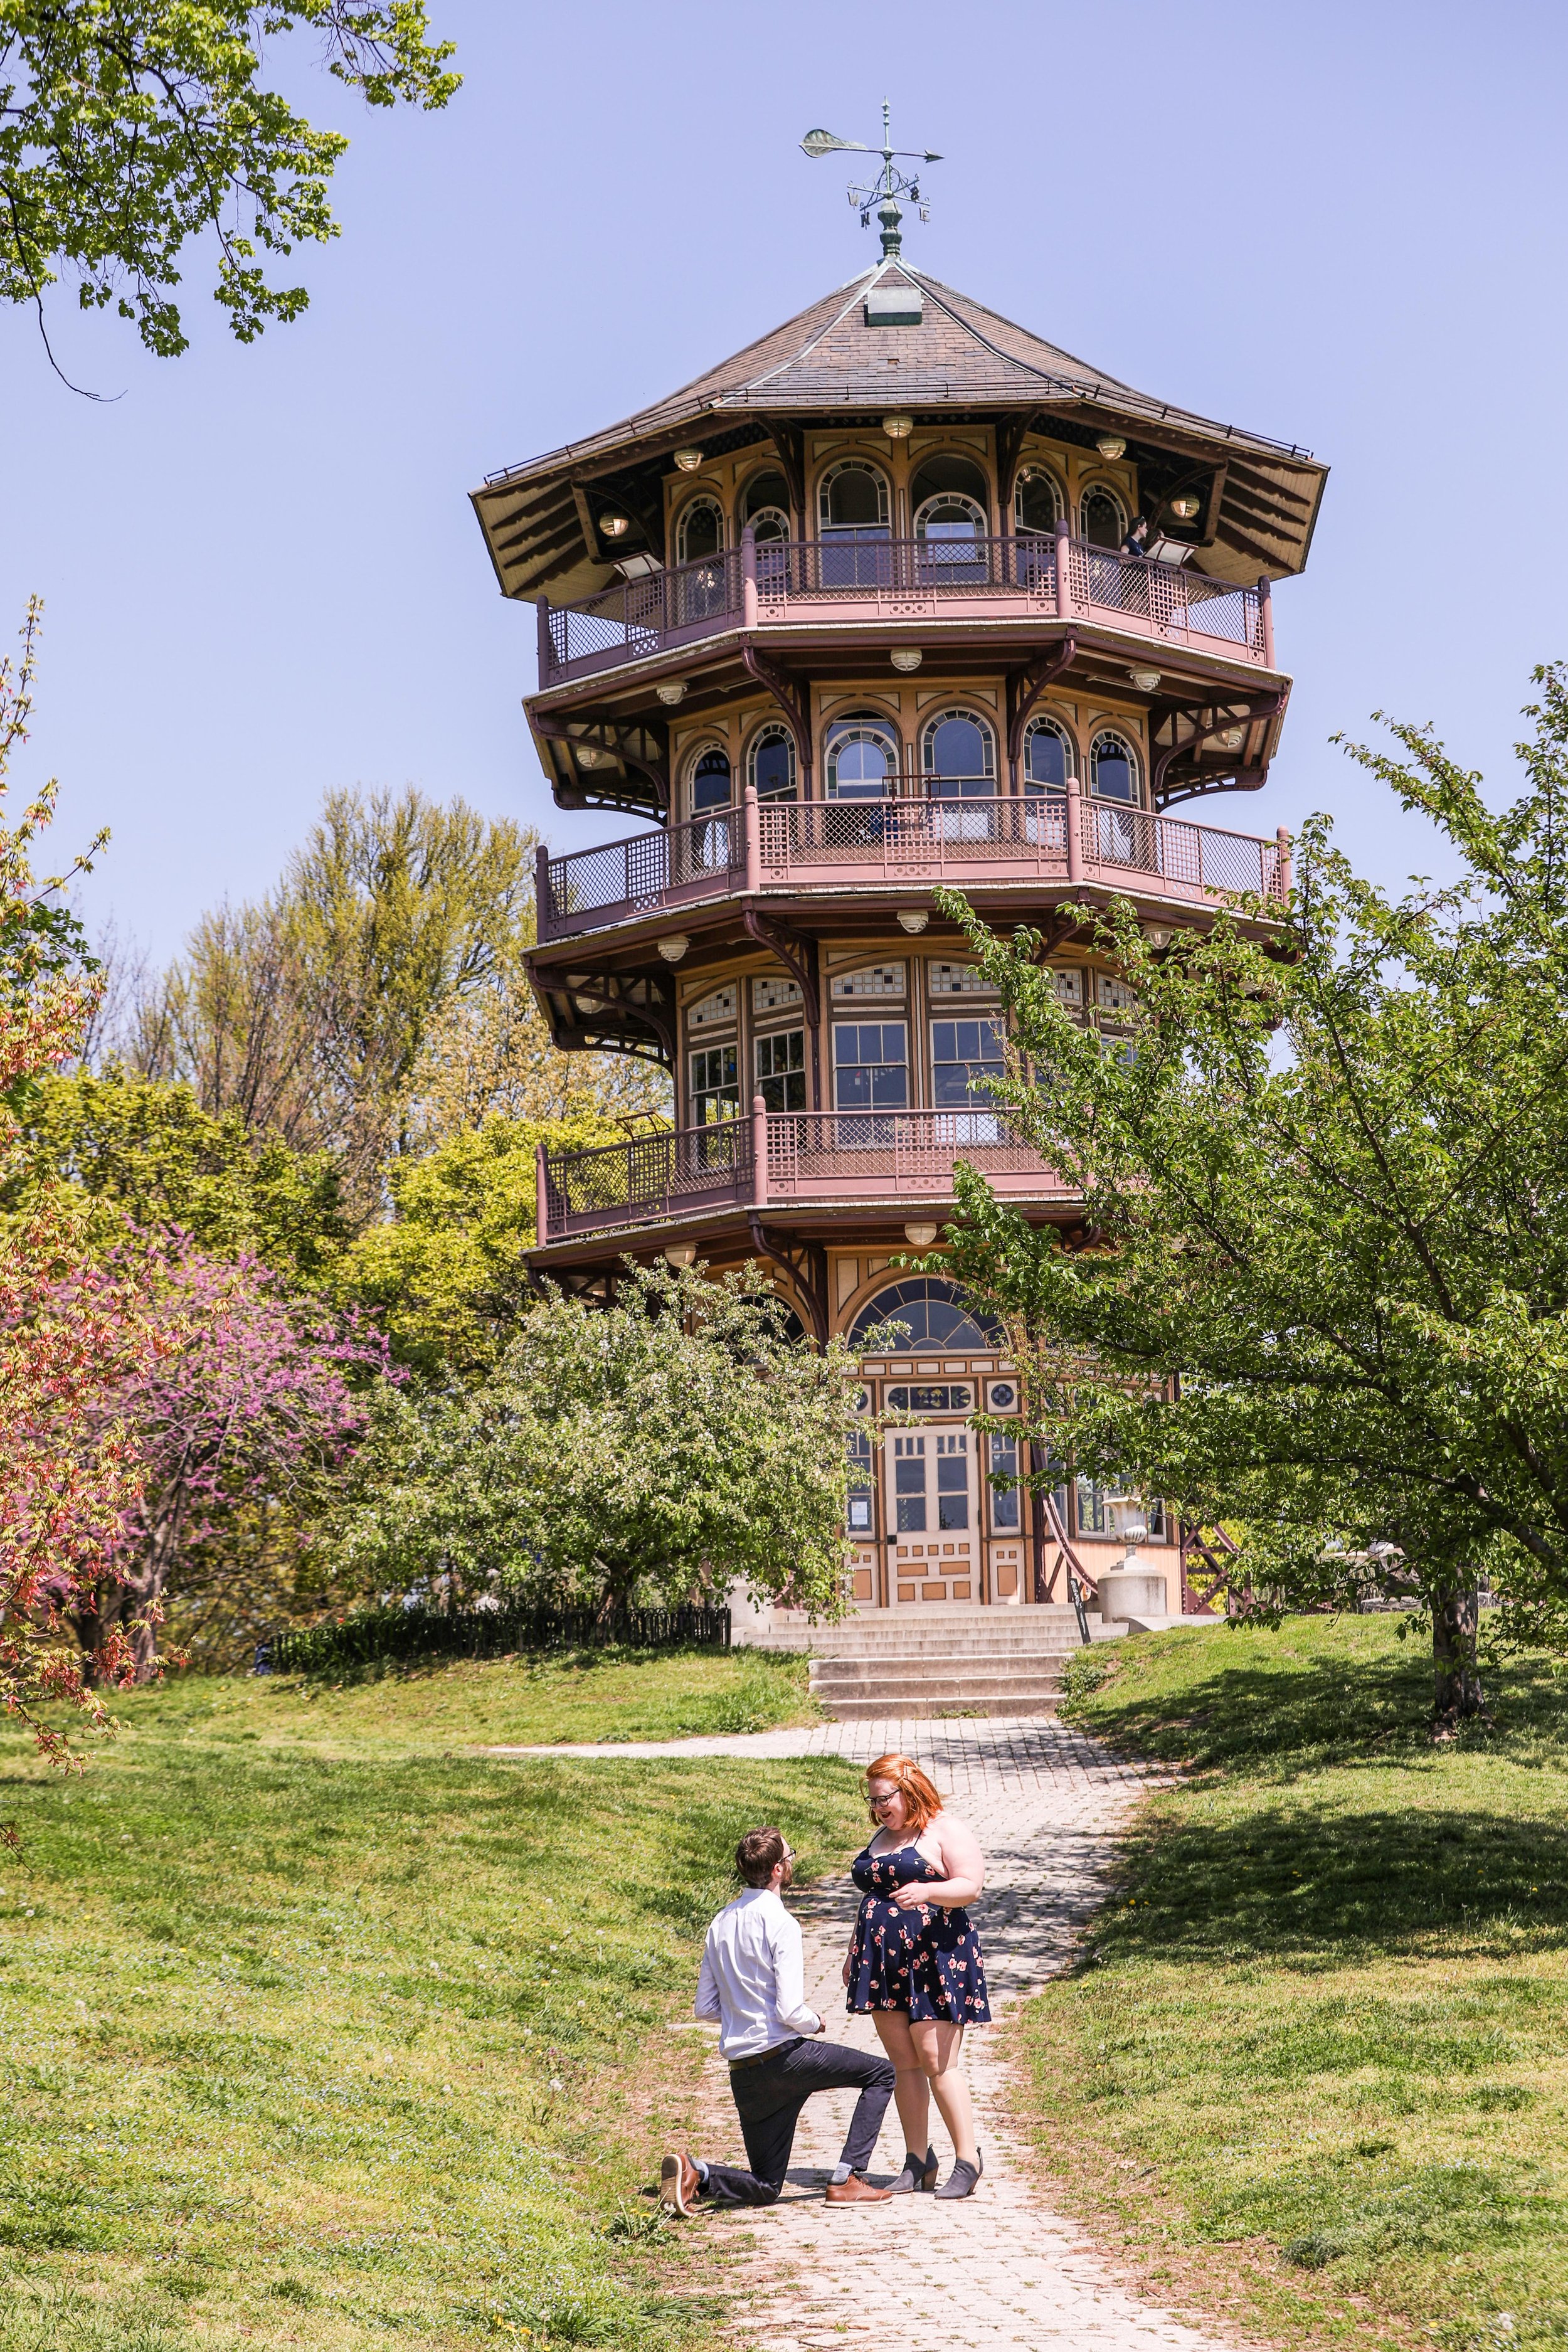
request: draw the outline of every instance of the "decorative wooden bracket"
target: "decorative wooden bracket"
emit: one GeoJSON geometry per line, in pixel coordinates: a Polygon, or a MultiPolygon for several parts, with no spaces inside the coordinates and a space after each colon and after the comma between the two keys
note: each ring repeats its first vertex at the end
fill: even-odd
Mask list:
{"type": "Polygon", "coordinates": [[[742,920],[747,935],[777,957],[801,989],[807,1029],[811,1041],[811,1066],[814,1111],[822,1109],[822,1050],[820,1037],[821,1005],[816,941],[779,919],[763,915],[749,904],[742,907],[742,920]]]}
{"type": "Polygon", "coordinates": [[[996,435],[998,493],[1004,535],[1009,535],[1015,481],[1025,439],[1035,427],[1039,413],[1037,409],[1019,416],[1004,417],[995,427],[996,435]]]}
{"type": "Polygon", "coordinates": [[[808,698],[784,669],[749,643],[742,643],[741,650],[747,673],[773,695],[790,722],[795,739],[797,757],[802,774],[804,797],[810,798],[810,781],[813,764],[808,698]]]}
{"type": "Polygon", "coordinates": [[[752,1250],[789,1274],[806,1309],[817,1345],[826,1348],[829,1334],[826,1253],[824,1244],[806,1242],[791,1243],[785,1236],[764,1225],[757,1211],[747,1213],[752,1250]]]}
{"type": "Polygon", "coordinates": [[[1193,721],[1194,733],[1163,748],[1156,754],[1152,764],[1152,787],[1155,805],[1161,805],[1165,776],[1175,760],[1194,751],[1211,738],[1237,728],[1246,730],[1258,720],[1276,718],[1283,710],[1288,696],[1282,689],[1252,698],[1240,714],[1233,708],[1212,704],[1196,707],[1174,707],[1171,712],[1173,726],[1184,717],[1193,721]]]}
{"type": "MultiPolygon", "coordinates": [[[[652,786],[657,812],[667,820],[670,803],[668,751],[649,721],[629,726],[610,721],[570,722],[552,713],[530,712],[530,722],[536,733],[549,740],[606,751],[647,779],[652,786]]],[[[606,805],[627,807],[627,803],[605,796],[606,805]]]]}
{"type": "Polygon", "coordinates": [[[1014,771],[1022,751],[1025,727],[1044,689],[1069,667],[1077,653],[1077,635],[1069,632],[1036,662],[1009,672],[1006,680],[1007,757],[1014,771]]]}
{"type": "Polygon", "coordinates": [[[769,430],[789,492],[792,506],[798,519],[802,535],[810,537],[809,524],[805,510],[805,493],[804,434],[800,427],[778,422],[770,424],[769,430]]]}

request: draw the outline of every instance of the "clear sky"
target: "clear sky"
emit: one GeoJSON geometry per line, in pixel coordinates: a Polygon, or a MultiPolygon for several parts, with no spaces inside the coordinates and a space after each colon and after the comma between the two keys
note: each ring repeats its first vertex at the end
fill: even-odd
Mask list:
{"type": "Polygon", "coordinates": [[[1209,803],[1209,819],[1263,833],[1328,806],[1363,866],[1386,880],[1432,866],[1430,838],[1327,743],[1335,729],[1366,732],[1373,709],[1435,721],[1454,751],[1505,788],[1531,666],[1568,652],[1560,487],[1568,330],[1563,267],[1568,12],[1543,0],[1317,0],[1310,8],[1136,0],[751,8],[703,0],[564,6],[431,0],[468,79],[445,116],[364,115],[300,52],[287,66],[294,96],[354,140],[335,184],[342,239],[300,257],[312,307],[247,350],[232,344],[195,257],[186,280],[193,351],[178,362],[144,358],[129,326],[55,302],[55,346],[76,381],[123,398],[96,405],[61,388],[25,314],[0,320],[8,446],[0,618],[37,590],[48,604],[42,698],[26,773],[59,772],[66,840],[108,822],[114,842],[86,901],[165,956],[204,906],[265,888],[331,785],[416,783],[537,824],[568,847],[632,828],[552,808],[518,707],[532,682],[532,610],[501,601],[466,494],[489,470],[551,448],[668,392],[866,266],[876,249],[845,201],[845,160],[806,161],[796,142],[815,123],[869,140],[888,94],[899,143],[939,148],[931,226],[909,229],[910,258],[1090,362],[1173,402],[1310,447],[1333,467],[1308,574],[1276,593],[1279,657],[1298,678],[1282,752],[1267,792],[1209,803]]]}

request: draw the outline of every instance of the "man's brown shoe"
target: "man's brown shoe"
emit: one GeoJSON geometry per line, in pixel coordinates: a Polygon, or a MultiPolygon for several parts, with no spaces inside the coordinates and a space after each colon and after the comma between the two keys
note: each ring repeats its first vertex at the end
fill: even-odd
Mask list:
{"type": "Polygon", "coordinates": [[[682,2153],[669,2152],[662,2158],[660,2170],[659,2200],[665,2207],[682,2217],[690,2218],[701,2190],[701,2177],[689,2157],[682,2153]]]}
{"type": "Polygon", "coordinates": [[[826,2201],[832,2204],[848,2204],[889,2200],[891,2193],[889,2189],[873,2186],[862,2177],[852,2172],[843,2182],[830,2183],[826,2191],[826,2201]]]}

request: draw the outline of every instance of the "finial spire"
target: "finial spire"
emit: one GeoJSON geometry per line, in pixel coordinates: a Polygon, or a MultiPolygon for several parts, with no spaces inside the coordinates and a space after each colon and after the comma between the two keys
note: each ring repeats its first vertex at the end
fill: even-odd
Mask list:
{"type": "MultiPolygon", "coordinates": [[[[850,184],[847,200],[859,211],[862,226],[868,226],[873,205],[881,228],[881,246],[885,260],[900,255],[902,209],[898,198],[905,197],[918,207],[921,220],[929,220],[929,207],[921,201],[918,174],[904,175],[895,168],[895,157],[927,164],[943,159],[932,151],[897,151],[891,145],[889,101],[882,101],[882,168],[869,184],[850,184]]],[[[822,129],[813,129],[801,142],[803,151],[814,160],[836,152],[878,152],[863,142],[847,140],[822,129]]]]}

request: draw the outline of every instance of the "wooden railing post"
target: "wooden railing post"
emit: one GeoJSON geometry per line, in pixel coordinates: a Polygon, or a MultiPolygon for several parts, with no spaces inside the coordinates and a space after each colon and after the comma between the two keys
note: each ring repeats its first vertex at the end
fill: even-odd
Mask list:
{"type": "Polygon", "coordinates": [[[549,937],[553,929],[555,913],[550,882],[550,851],[545,844],[538,843],[535,851],[535,898],[536,932],[541,940],[549,937]]]}
{"type": "Polygon", "coordinates": [[[1057,607],[1058,616],[1064,619],[1075,617],[1076,608],[1071,573],[1070,534],[1068,520],[1065,515],[1058,518],[1055,527],[1055,550],[1057,607]]]}
{"type": "Polygon", "coordinates": [[[1066,831],[1067,872],[1069,882],[1078,882],[1082,877],[1081,828],[1082,794],[1080,782],[1076,768],[1069,768],[1067,781],[1066,831]]]}
{"type": "Polygon", "coordinates": [[[766,1207],[768,1197],[767,1130],[767,1112],[764,1098],[759,1094],[752,1097],[751,1117],[751,1131],[753,1163],[752,1181],[752,1198],[754,1205],[759,1208],[766,1207]]]}
{"type": "Polygon", "coordinates": [[[1266,575],[1259,580],[1258,590],[1264,664],[1270,671],[1276,667],[1274,632],[1271,601],[1271,583],[1266,575]]]}
{"type": "Polygon", "coordinates": [[[749,631],[757,628],[759,617],[756,560],[756,545],[754,525],[748,523],[743,530],[742,542],[742,608],[743,626],[749,631]]]}
{"type": "Polygon", "coordinates": [[[552,680],[554,666],[553,650],[549,624],[550,608],[548,599],[542,596],[536,602],[537,638],[537,660],[539,685],[542,689],[552,680]]]}
{"type": "Polygon", "coordinates": [[[542,1140],[536,1145],[536,1244],[542,1245],[547,1239],[548,1190],[545,1143],[542,1140]]]}
{"type": "Polygon", "coordinates": [[[748,893],[758,893],[762,886],[762,871],[759,800],[755,783],[748,782],[744,789],[742,810],[742,821],[744,838],[745,887],[748,893]]]}
{"type": "Polygon", "coordinates": [[[1276,894],[1282,901],[1289,898],[1292,885],[1291,856],[1291,835],[1282,826],[1278,829],[1277,843],[1276,894]]]}

